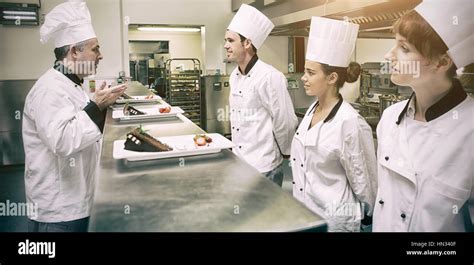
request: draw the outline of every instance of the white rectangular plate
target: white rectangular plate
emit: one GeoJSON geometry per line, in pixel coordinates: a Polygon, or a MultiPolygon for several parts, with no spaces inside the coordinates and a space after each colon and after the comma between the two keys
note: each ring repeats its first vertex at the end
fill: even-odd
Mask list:
{"type": "Polygon", "coordinates": [[[133,103],[153,103],[157,101],[158,100],[163,99],[159,96],[154,94],[153,98],[149,99],[144,98],[147,96],[132,96],[131,95],[132,99],[128,99],[120,98],[116,100],[117,105],[118,104],[133,103]]]}
{"type": "Polygon", "coordinates": [[[133,107],[147,114],[141,115],[131,115],[127,116],[123,114],[123,108],[117,110],[117,109],[113,110],[112,117],[113,119],[121,121],[140,120],[158,119],[168,117],[173,117],[185,112],[179,107],[171,107],[171,111],[168,113],[160,113],[159,108],[167,107],[168,105],[161,105],[145,106],[141,107],[135,106],[133,107]]]}
{"type": "Polygon", "coordinates": [[[129,161],[137,161],[168,158],[201,155],[206,154],[217,153],[224,149],[231,148],[235,146],[232,142],[220,134],[215,133],[205,134],[212,139],[212,142],[204,146],[198,146],[195,144],[193,139],[195,135],[170,136],[168,137],[155,137],[160,141],[168,145],[174,149],[172,151],[156,152],[140,152],[125,150],[124,147],[125,140],[120,140],[114,141],[113,148],[113,159],[125,159],[129,161]]]}
{"type": "MultiPolygon", "coordinates": [[[[136,107],[150,107],[154,105],[162,105],[171,106],[162,99],[156,99],[156,100],[148,102],[141,102],[129,103],[131,106],[136,107]]],[[[118,104],[116,103],[111,105],[108,107],[114,110],[123,110],[125,104],[118,104]]]]}

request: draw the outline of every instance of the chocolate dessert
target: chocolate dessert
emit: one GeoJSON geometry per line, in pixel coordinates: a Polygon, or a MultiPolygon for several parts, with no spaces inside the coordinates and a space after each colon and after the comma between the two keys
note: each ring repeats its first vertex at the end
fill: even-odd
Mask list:
{"type": "Polygon", "coordinates": [[[165,144],[154,138],[145,132],[141,126],[135,129],[127,134],[127,138],[125,144],[125,148],[126,150],[142,152],[156,152],[171,151],[174,149],[169,146],[165,144]]]}
{"type": "Polygon", "coordinates": [[[146,113],[139,110],[131,106],[128,103],[124,105],[123,113],[125,116],[142,115],[146,114],[146,113]]]}

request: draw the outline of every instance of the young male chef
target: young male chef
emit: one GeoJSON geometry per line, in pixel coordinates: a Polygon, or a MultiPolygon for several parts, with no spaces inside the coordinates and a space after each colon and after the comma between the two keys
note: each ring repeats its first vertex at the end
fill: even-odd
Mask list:
{"type": "Polygon", "coordinates": [[[28,231],[33,232],[86,232],[94,193],[94,186],[99,157],[100,143],[104,125],[105,109],[123,93],[125,86],[105,88],[105,82],[91,100],[81,87],[84,77],[95,73],[99,61],[103,58],[99,50],[99,44],[91,22],[91,17],[85,2],[76,0],[63,3],[57,6],[46,16],[44,25],[40,29],[41,42],[54,41],[56,61],[54,66],[41,76],[29,92],[25,101],[23,120],[23,138],[25,154],[25,187],[27,202],[36,206],[37,214],[29,216],[28,231]]]}
{"type": "Polygon", "coordinates": [[[284,75],[272,66],[263,62],[258,58],[257,53],[274,26],[266,16],[253,7],[243,4],[239,9],[228,27],[225,37],[225,46],[228,60],[237,63],[237,67],[231,72],[230,83],[231,90],[229,98],[230,108],[230,118],[232,133],[232,140],[236,146],[232,151],[238,156],[254,167],[269,179],[281,186],[283,179],[282,163],[284,155],[289,155],[291,140],[297,127],[297,120],[292,102],[287,89],[287,81],[284,75]]]}

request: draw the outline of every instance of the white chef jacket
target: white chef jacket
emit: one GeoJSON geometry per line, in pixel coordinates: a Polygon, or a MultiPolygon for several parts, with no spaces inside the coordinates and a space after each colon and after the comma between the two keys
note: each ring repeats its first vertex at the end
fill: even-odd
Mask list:
{"type": "Polygon", "coordinates": [[[99,129],[83,109],[89,102],[88,96],[82,89],[63,74],[53,68],[42,75],[27,95],[24,109],[23,122],[23,138],[25,153],[25,187],[27,202],[37,205],[37,214],[28,218],[42,222],[58,222],[75,220],[89,216],[95,187],[95,177],[99,157],[101,133],[99,129]]]}
{"type": "Polygon", "coordinates": [[[378,178],[379,184],[373,222],[373,231],[429,232],[458,232],[465,231],[464,216],[461,209],[466,202],[470,200],[470,206],[474,203],[473,189],[474,181],[474,100],[466,96],[460,84],[455,81],[453,88],[446,96],[428,110],[426,115],[428,122],[421,123],[414,120],[415,107],[413,95],[408,104],[404,101],[393,105],[385,110],[377,128],[378,144],[378,178]]]}
{"type": "Polygon", "coordinates": [[[287,90],[287,81],[284,75],[273,67],[254,57],[257,61],[245,75],[240,72],[238,68],[234,69],[229,79],[231,89],[229,98],[230,108],[230,119],[232,131],[232,141],[237,145],[233,149],[234,153],[262,173],[273,170],[283,162],[282,154],[290,154],[290,143],[298,123],[290,96],[287,90]]]}
{"type": "Polygon", "coordinates": [[[376,192],[376,161],[372,130],[363,118],[346,102],[340,97],[339,101],[325,120],[317,123],[310,130],[309,128],[317,102],[313,103],[306,113],[300,124],[292,142],[291,153],[291,158],[293,178],[293,196],[311,210],[325,218],[328,223],[328,231],[359,231],[364,212],[368,215],[372,215],[376,192]]]}

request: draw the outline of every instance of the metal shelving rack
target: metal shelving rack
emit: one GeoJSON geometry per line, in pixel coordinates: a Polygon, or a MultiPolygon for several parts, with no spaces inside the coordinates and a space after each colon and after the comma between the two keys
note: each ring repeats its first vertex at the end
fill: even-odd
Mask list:
{"type": "Polygon", "coordinates": [[[173,106],[178,106],[185,111],[184,115],[197,125],[201,126],[202,122],[201,97],[201,75],[202,73],[199,59],[194,58],[177,58],[173,59],[170,59],[165,62],[166,84],[166,98],[168,103],[173,106]],[[173,70],[172,65],[182,61],[192,61],[193,66],[193,70],[173,70]]]}

